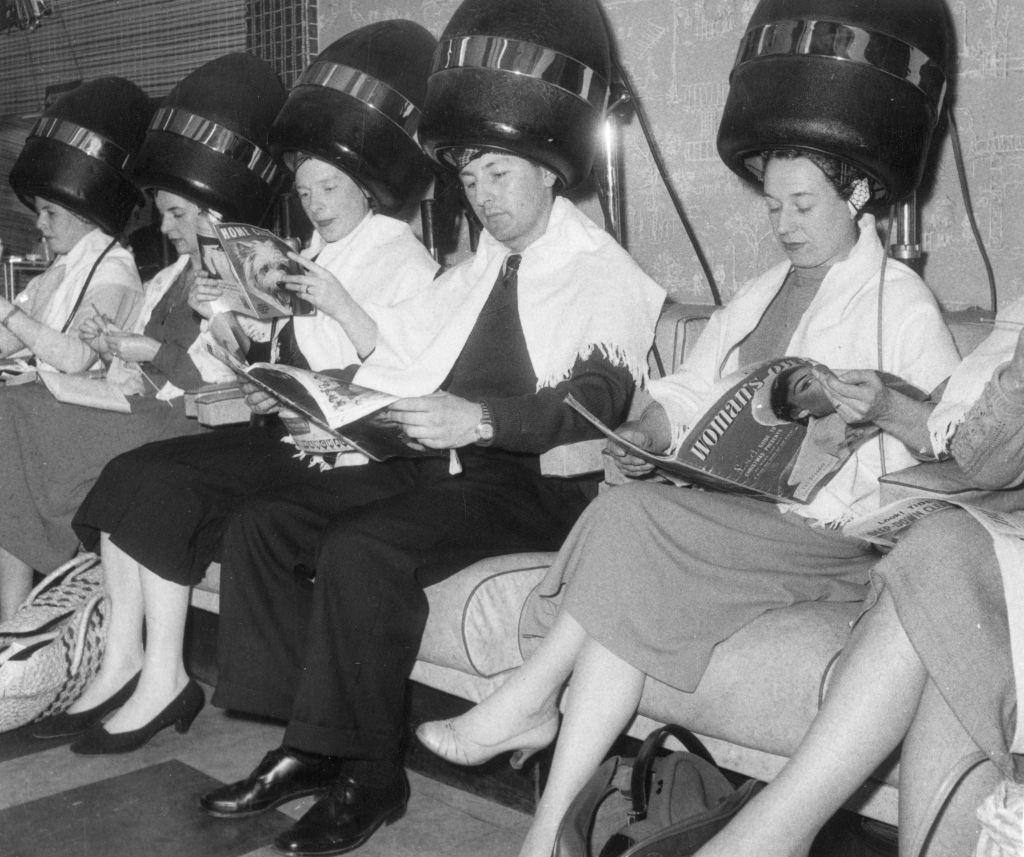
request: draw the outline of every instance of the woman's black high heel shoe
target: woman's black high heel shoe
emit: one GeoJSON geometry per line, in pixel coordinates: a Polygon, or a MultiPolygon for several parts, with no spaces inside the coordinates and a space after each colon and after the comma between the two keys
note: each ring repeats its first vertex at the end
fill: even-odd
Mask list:
{"type": "Polygon", "coordinates": [[[106,716],[120,707],[130,698],[137,685],[141,673],[137,673],[113,695],[103,702],[89,709],[73,713],[64,712],[42,720],[32,730],[33,737],[43,739],[65,738],[81,734],[101,723],[106,716]]]}
{"type": "Polygon", "coordinates": [[[70,748],[72,752],[84,755],[99,755],[131,752],[141,747],[160,731],[172,725],[178,733],[186,733],[205,704],[205,694],[197,683],[190,679],[184,689],[158,714],[148,723],[138,729],[119,733],[109,733],[102,724],[97,724],[73,743],[70,748]]]}

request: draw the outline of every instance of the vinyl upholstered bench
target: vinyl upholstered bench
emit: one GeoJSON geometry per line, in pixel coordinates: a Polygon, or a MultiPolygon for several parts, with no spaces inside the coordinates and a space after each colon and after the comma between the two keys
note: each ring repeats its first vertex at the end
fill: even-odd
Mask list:
{"type": "MultiPolygon", "coordinates": [[[[818,709],[830,667],[849,635],[851,624],[860,613],[860,605],[814,602],[769,612],[719,646],[699,687],[691,694],[648,679],[637,715],[628,732],[640,738],[661,723],[682,723],[703,738],[722,767],[766,781],[772,780],[795,749],[818,709]]],[[[472,701],[484,698],[519,664],[537,641],[520,638],[520,619],[526,601],[555,557],[555,553],[523,553],[482,560],[426,590],[431,612],[412,677],[417,682],[472,701]]],[[[709,314],[710,308],[670,304],[658,325],[658,345],[670,372],[681,360],[709,314]]],[[[897,820],[898,766],[894,760],[880,768],[846,806],[864,816],[895,825],[897,820]]],[[[218,569],[215,565],[191,596],[194,607],[217,612],[218,569]]],[[[953,324],[962,351],[970,350],[987,332],[985,325],[953,324]]],[[[592,456],[600,445],[592,441],[588,451],[592,456]]]]}

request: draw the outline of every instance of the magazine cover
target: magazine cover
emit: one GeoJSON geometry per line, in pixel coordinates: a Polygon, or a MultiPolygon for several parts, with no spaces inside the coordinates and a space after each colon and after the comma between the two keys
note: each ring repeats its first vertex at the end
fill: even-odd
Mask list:
{"type": "Polygon", "coordinates": [[[262,319],[295,315],[309,315],[315,311],[311,304],[281,285],[282,277],[303,273],[301,265],[287,256],[296,249],[285,240],[266,229],[242,223],[214,224],[214,236],[199,235],[199,243],[205,269],[212,275],[223,280],[224,295],[217,301],[219,311],[232,311],[262,319]]]}
{"type": "Polygon", "coordinates": [[[316,372],[282,364],[262,363],[248,364],[242,355],[233,326],[226,316],[219,315],[210,321],[211,339],[205,343],[208,350],[242,377],[269,394],[292,413],[282,414],[282,418],[297,448],[312,455],[317,455],[356,450],[377,461],[398,456],[411,457],[448,454],[443,450],[426,449],[408,438],[401,426],[387,418],[385,409],[399,397],[348,382],[330,371],[316,372]]]}
{"type": "Polygon", "coordinates": [[[663,475],[678,484],[696,484],[728,492],[748,494],[768,500],[806,504],[863,442],[879,432],[874,425],[852,426],[840,419],[811,370],[829,371],[824,367],[801,358],[788,357],[757,364],[725,377],[717,389],[724,390],[689,431],[674,454],[653,454],[621,438],[570,396],[565,401],[609,437],[652,465],[663,475]]]}

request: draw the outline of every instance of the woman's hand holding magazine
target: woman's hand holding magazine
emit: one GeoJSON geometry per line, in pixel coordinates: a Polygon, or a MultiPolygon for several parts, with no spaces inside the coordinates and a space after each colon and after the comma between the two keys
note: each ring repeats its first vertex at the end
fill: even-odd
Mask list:
{"type": "MultiPolygon", "coordinates": [[[[618,436],[642,449],[658,454],[662,453],[669,447],[671,440],[671,427],[665,410],[658,402],[652,402],[644,411],[639,419],[622,424],[616,432],[618,436]]],[[[629,479],[648,478],[656,469],[654,464],[636,455],[613,439],[610,439],[604,451],[613,461],[621,473],[629,479]]]]}
{"type": "Polygon", "coordinates": [[[188,302],[194,311],[204,318],[210,319],[214,316],[216,308],[214,304],[223,294],[222,282],[219,278],[211,277],[204,271],[199,271],[196,275],[189,293],[188,302]]]}
{"type": "MultiPolygon", "coordinates": [[[[642,479],[654,472],[655,468],[653,464],[642,459],[635,455],[627,448],[612,440],[608,441],[603,453],[610,457],[620,472],[629,479],[642,479]]],[[[653,439],[643,429],[639,420],[622,424],[617,431],[618,435],[636,445],[652,452],[656,452],[653,439]]]]}

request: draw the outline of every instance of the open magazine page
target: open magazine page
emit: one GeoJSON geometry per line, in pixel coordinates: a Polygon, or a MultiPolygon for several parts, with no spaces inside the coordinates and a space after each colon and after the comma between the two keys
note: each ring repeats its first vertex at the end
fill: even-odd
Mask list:
{"type": "Polygon", "coordinates": [[[257,313],[245,289],[236,279],[232,268],[218,238],[214,235],[207,235],[199,233],[197,237],[204,270],[209,276],[221,280],[222,295],[214,302],[214,311],[218,313],[236,312],[245,315],[257,317],[257,313]]]}
{"type": "Polygon", "coordinates": [[[327,373],[312,372],[285,365],[258,363],[249,367],[245,373],[248,378],[298,415],[289,415],[285,421],[297,447],[312,454],[355,449],[378,461],[393,457],[445,456],[446,451],[423,448],[406,435],[402,426],[388,418],[386,408],[399,397],[342,380],[327,373]],[[329,435],[334,435],[345,444],[337,448],[331,448],[329,435]]]}
{"type": "Polygon", "coordinates": [[[863,442],[878,431],[873,427],[850,427],[834,413],[795,422],[775,415],[770,406],[772,385],[783,371],[811,366],[810,362],[799,358],[779,358],[733,373],[719,385],[720,394],[682,440],[675,454],[654,454],[622,439],[570,396],[566,401],[606,435],[656,467],[659,472],[674,482],[684,481],[723,491],[747,494],[780,502],[807,503],[863,442]]]}
{"type": "Polygon", "coordinates": [[[109,383],[103,377],[94,377],[87,374],[70,374],[47,371],[39,371],[39,377],[48,390],[58,401],[87,407],[131,414],[131,406],[127,398],[119,387],[109,383]]]}
{"type": "Polygon", "coordinates": [[[0,361],[0,384],[7,386],[14,386],[35,381],[38,373],[36,367],[21,358],[8,358],[0,361]]]}
{"type": "Polygon", "coordinates": [[[312,314],[316,311],[311,304],[281,284],[282,277],[300,275],[305,271],[299,263],[289,258],[288,253],[297,251],[297,247],[267,229],[240,223],[222,223],[214,227],[224,254],[233,274],[232,279],[245,290],[247,300],[254,310],[252,314],[261,319],[283,316],[312,314]]]}
{"type": "Polygon", "coordinates": [[[290,412],[281,416],[297,448],[312,455],[319,455],[356,450],[378,461],[393,457],[411,457],[445,455],[446,451],[423,448],[406,436],[401,426],[386,417],[386,408],[399,397],[350,383],[327,372],[314,372],[280,364],[261,363],[247,364],[242,356],[231,325],[216,315],[210,324],[211,339],[205,344],[208,350],[242,377],[270,395],[290,412]]]}
{"type": "Polygon", "coordinates": [[[333,430],[338,430],[368,415],[381,410],[397,400],[395,396],[349,383],[325,373],[314,372],[282,364],[257,363],[248,367],[244,374],[280,399],[333,430]]]}

